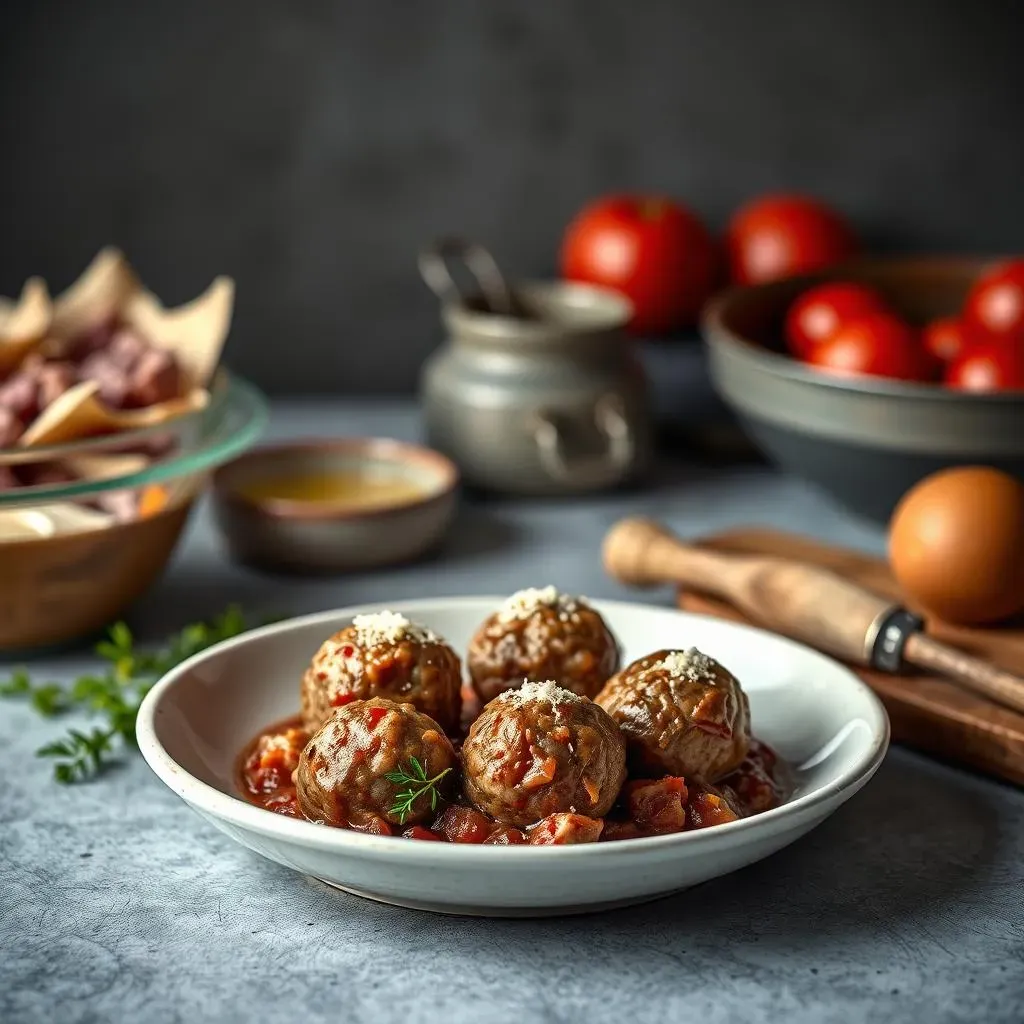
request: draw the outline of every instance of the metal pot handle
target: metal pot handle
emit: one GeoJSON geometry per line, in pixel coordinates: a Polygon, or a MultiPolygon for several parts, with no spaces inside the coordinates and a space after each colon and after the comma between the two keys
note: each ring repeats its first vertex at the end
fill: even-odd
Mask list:
{"type": "Polygon", "coordinates": [[[466,298],[452,275],[449,264],[461,263],[478,286],[491,312],[511,316],[513,312],[511,291],[497,263],[488,250],[481,245],[453,237],[447,237],[439,240],[419,254],[418,263],[421,276],[430,289],[445,303],[466,304],[466,298]]]}
{"type": "Polygon", "coordinates": [[[549,476],[564,483],[583,488],[597,488],[609,486],[620,481],[633,463],[636,447],[634,434],[626,418],[622,399],[616,394],[610,393],[601,397],[594,405],[594,420],[606,443],[606,449],[602,454],[574,461],[566,456],[563,435],[553,417],[543,409],[534,413],[532,427],[542,466],[549,476]]]}

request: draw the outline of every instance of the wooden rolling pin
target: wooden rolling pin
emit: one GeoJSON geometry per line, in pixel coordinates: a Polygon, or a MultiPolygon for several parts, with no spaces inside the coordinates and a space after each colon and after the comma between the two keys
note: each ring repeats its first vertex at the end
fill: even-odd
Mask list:
{"type": "Polygon", "coordinates": [[[687,545],[655,522],[627,518],[613,527],[604,540],[603,559],[607,572],[621,582],[639,587],[672,583],[723,599],[765,628],[784,634],[849,662],[897,674],[910,665],[942,675],[1000,704],[1024,713],[1024,679],[924,634],[924,621],[907,610],[828,571],[801,562],[773,557],[723,554],[687,545]]]}

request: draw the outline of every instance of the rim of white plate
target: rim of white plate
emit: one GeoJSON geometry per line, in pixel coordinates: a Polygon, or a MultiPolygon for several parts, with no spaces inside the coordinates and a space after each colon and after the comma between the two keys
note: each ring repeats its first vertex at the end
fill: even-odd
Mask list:
{"type": "Polygon", "coordinates": [[[594,859],[675,846],[706,846],[798,816],[851,790],[850,797],[871,779],[884,758],[890,741],[890,723],[885,709],[871,689],[841,663],[801,643],[761,629],[708,616],[640,602],[591,600],[595,610],[650,610],[678,616],[682,621],[710,622],[742,634],[753,634],[825,664],[865,700],[873,720],[862,719],[871,731],[871,742],[852,764],[828,782],[769,811],[706,829],[603,843],[556,846],[486,846],[478,844],[432,843],[329,827],[268,811],[196,778],[170,756],[157,736],[155,722],[163,697],[196,666],[222,651],[277,634],[342,619],[383,607],[399,612],[411,612],[426,604],[456,611],[460,605],[499,604],[504,598],[491,595],[377,601],[299,616],[254,629],[196,653],[166,674],[144,698],[137,717],[137,741],[141,754],[158,778],[188,804],[230,824],[274,839],[294,842],[309,848],[373,859],[377,857],[452,865],[453,860],[469,866],[495,866],[510,857],[594,859]]]}

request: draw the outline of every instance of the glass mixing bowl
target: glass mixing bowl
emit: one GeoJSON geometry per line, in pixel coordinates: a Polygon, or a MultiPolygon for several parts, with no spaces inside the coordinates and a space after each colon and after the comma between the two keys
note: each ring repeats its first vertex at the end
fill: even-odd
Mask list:
{"type": "Polygon", "coordinates": [[[94,493],[138,488],[214,469],[251,446],[263,430],[267,419],[266,402],[259,390],[241,379],[221,370],[214,383],[207,406],[165,423],[109,435],[29,448],[0,448],[0,474],[5,469],[51,479],[32,485],[0,487],[0,509],[33,506],[48,502],[82,498],[94,493]],[[79,479],[54,480],[64,468],[79,471],[79,479]]]}
{"type": "Polygon", "coordinates": [[[48,447],[0,449],[0,471],[12,468],[31,485],[0,487],[0,653],[62,643],[96,632],[113,621],[159,576],[174,549],[193,504],[213,470],[240,454],[257,440],[267,421],[267,404],[258,389],[223,371],[214,385],[209,403],[203,409],[158,426],[48,447]]]}

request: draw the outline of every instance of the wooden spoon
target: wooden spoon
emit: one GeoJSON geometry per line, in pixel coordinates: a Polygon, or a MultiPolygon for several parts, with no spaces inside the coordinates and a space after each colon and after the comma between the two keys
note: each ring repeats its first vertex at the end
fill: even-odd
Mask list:
{"type": "Polygon", "coordinates": [[[788,636],[850,662],[897,674],[910,665],[943,675],[963,686],[1015,710],[1024,712],[1024,679],[925,635],[923,619],[890,601],[825,570],[797,561],[772,557],[723,554],[684,544],[661,525],[642,519],[626,519],[614,526],[605,538],[602,555],[606,571],[621,582],[639,587],[672,583],[724,599],[765,628],[788,636]]]}

